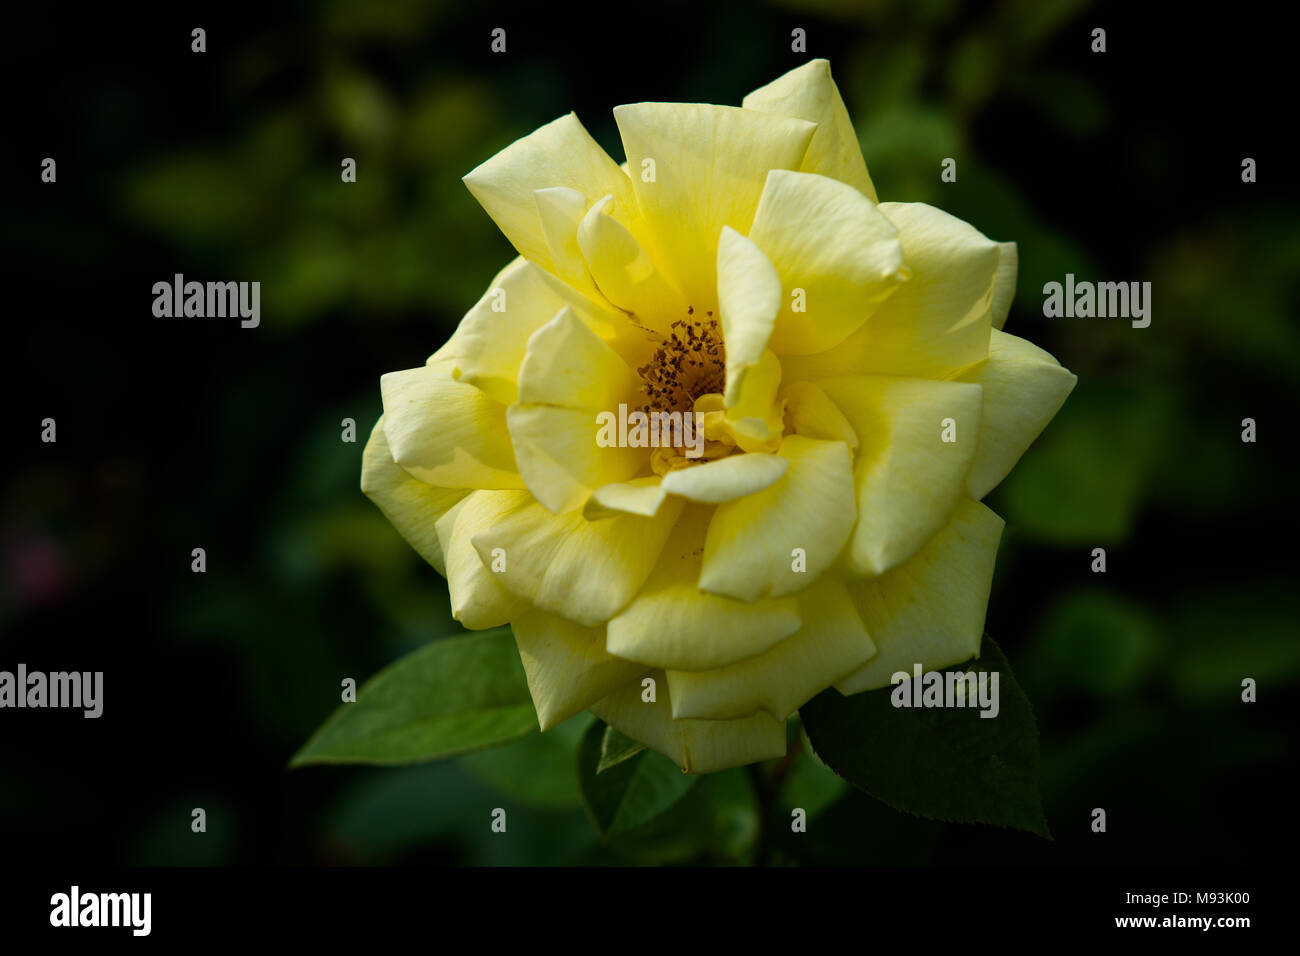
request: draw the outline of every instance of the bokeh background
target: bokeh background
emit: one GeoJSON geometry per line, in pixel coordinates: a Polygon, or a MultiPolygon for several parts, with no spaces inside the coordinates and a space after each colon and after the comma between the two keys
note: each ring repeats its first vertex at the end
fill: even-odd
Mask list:
{"type": "Polygon", "coordinates": [[[0,711],[0,845],[11,862],[29,855],[106,864],[755,862],[1084,864],[1258,862],[1291,839],[1300,669],[1293,540],[1300,244],[1290,130],[1285,32],[1258,9],[1211,24],[1170,7],[1057,0],[624,4],[569,14],[558,6],[395,2],[67,13],[42,5],[7,5],[0,38],[6,82],[4,468],[0,483],[0,668],[105,670],[105,717],[50,711],[0,711]],[[603,846],[582,812],[571,766],[585,717],[498,751],[414,768],[285,768],[289,757],[337,704],[341,678],[363,679],[425,642],[455,632],[444,585],[357,490],[363,438],[380,412],[379,374],[424,362],[513,254],[459,178],[508,143],[571,108],[615,158],[623,158],[610,108],[643,99],[729,103],[813,56],[829,56],[882,199],[932,202],[1020,249],[1020,283],[1007,328],[1048,349],[1080,377],[1067,406],[988,504],[1008,519],[986,625],[1013,663],[1040,720],[1045,809],[1056,839],[907,818],[843,787],[804,756],[762,806],[743,770],[712,776],[646,833],[603,846]],[[151,287],[173,275],[262,282],[262,327],[153,319],[151,287]],[[1043,318],[1041,286],[1070,272],[1080,279],[1153,282],[1153,322],[1142,331],[1121,320],[1043,318]],[[808,835],[783,834],[790,805],[811,810],[808,835]],[[509,807],[510,839],[489,833],[488,812],[509,807]],[[57,185],[38,182],[42,157],[58,159],[57,185]],[[1108,809],[1108,834],[1089,832],[1091,808],[1108,809]],[[341,157],[357,158],[358,183],[340,184],[341,157]],[[208,833],[190,834],[190,808],[207,809],[208,833]],[[1259,681],[1259,703],[1240,702],[1242,677],[1259,681]],[[189,52],[192,27],[207,29],[208,53],[189,52]],[[57,419],[58,444],[39,442],[42,418],[57,419]],[[207,549],[208,573],[190,573],[191,548],[207,549]],[[489,32],[506,28],[508,53],[489,53],[489,32]],[[1090,573],[1092,548],[1107,549],[1108,573],[1090,573]],[[1240,181],[1245,156],[1259,161],[1259,183],[1240,181]],[[1258,443],[1241,443],[1242,418],[1258,420],[1258,443]],[[342,418],[358,421],[358,443],[340,442],[342,418]],[[958,160],[957,183],[939,181],[944,157],[958,160]],[[1096,26],[1108,30],[1107,53],[1089,52],[1096,26]],[[793,28],[807,30],[808,53],[790,52],[793,28]]]}

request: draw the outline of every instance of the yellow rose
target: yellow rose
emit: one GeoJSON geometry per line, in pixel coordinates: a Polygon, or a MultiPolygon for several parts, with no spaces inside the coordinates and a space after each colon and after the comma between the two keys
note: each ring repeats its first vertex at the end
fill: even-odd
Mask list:
{"type": "Polygon", "coordinates": [[[747,96],[742,107],[641,102],[614,110],[628,162],[620,169],[571,114],[548,124],[484,162],[464,181],[519,253],[426,365],[382,376],[383,413],[365,451],[361,486],[417,551],[448,579],[454,615],[468,629],[512,626],[543,730],[585,709],[693,772],[715,771],[783,754],[786,717],[828,686],[848,695],[886,685],[895,671],[949,666],[978,654],[1001,520],[979,501],[1003,478],[1062,404],[1076,379],[1044,351],[1001,330],[1015,286],[1017,250],[926,204],[880,203],[827,62],[818,59],[747,96]],[[701,447],[632,447],[597,440],[597,424],[621,408],[684,415],[703,424],[701,447]]]}

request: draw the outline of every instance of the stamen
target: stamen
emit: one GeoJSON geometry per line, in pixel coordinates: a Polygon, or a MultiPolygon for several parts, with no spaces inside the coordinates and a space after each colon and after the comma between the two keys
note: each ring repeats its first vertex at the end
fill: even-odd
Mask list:
{"type": "MultiPolygon", "coordinates": [[[[725,347],[718,322],[709,311],[705,320],[690,318],[674,321],[666,338],[648,363],[637,370],[647,402],[642,407],[643,412],[690,412],[697,397],[709,393],[722,393],[725,388],[725,347]]],[[[694,307],[688,307],[687,316],[694,316],[694,307]]]]}

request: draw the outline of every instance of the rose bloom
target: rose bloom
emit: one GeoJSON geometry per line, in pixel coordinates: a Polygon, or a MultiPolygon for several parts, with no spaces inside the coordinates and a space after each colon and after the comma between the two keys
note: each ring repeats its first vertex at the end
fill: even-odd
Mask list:
{"type": "Polygon", "coordinates": [[[571,114],[549,123],[495,155],[464,178],[471,192],[518,251],[445,345],[420,366],[382,376],[383,413],[365,449],[361,486],[412,546],[448,580],[453,614],[468,629],[512,626],[542,730],[585,710],[693,772],[710,772],[784,754],[787,717],[828,686],[848,695],[888,685],[894,671],[950,666],[978,654],[1002,520],[981,503],[1061,406],[1077,379],[1042,350],[1001,330],[1015,286],[1017,250],[926,204],[879,202],[827,61],[817,59],[747,96],[741,107],[643,102],[614,109],[628,163],[615,164],[571,114]],[[682,447],[620,447],[597,441],[598,420],[622,407],[645,412],[702,413],[703,455],[682,447]]]}

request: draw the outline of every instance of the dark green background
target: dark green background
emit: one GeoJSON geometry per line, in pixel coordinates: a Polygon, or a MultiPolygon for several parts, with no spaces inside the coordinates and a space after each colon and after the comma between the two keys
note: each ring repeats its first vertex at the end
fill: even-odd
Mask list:
{"type": "Polygon", "coordinates": [[[361,441],[380,411],[379,374],[421,364],[514,253],[458,180],[509,142],[569,109],[621,160],[611,107],[645,99],[731,103],[811,56],[829,56],[882,200],[930,201],[1020,249],[1020,282],[1007,329],[1047,348],[1081,379],[1063,411],[988,504],[1008,519],[986,625],[1014,665],[1040,720],[1045,808],[1055,842],[1013,832],[915,821],[859,795],[843,795],[803,756],[770,806],[764,861],[895,863],[1172,863],[1264,860],[1291,839],[1300,649],[1295,621],[1293,429],[1300,342],[1295,309],[1300,256],[1291,155],[1290,52],[1283,29],[1254,12],[1211,24],[1187,19],[1184,8],[1020,0],[984,6],[946,2],[610,4],[583,15],[552,5],[304,3],[236,12],[228,4],[157,16],[9,6],[0,42],[6,72],[4,470],[0,485],[0,668],[105,670],[105,717],[93,722],[65,712],[0,711],[0,844],[11,862],[34,853],[90,863],[519,863],[755,860],[760,811],[743,770],[710,778],[652,832],[603,848],[580,808],[571,768],[582,722],[475,759],[399,769],[284,769],[288,758],[337,704],[341,678],[363,679],[409,650],[453,631],[445,587],[357,490],[361,441]],[[262,327],[153,319],[151,285],[172,275],[262,282],[262,327]],[[1116,320],[1043,318],[1041,286],[1069,271],[1081,279],[1153,282],[1153,323],[1143,331],[1116,320]],[[783,836],[785,806],[816,808],[808,835],[783,836]],[[509,836],[489,833],[489,811],[509,808],[509,836]],[[340,157],[357,158],[359,182],[340,184],[340,157]],[[58,159],[58,184],[38,182],[42,157],[58,159]],[[487,51],[493,26],[507,28],[507,55],[487,51]],[[1091,808],[1108,809],[1109,833],[1089,832],[1091,808]],[[208,53],[189,52],[191,27],[208,29],[208,53]],[[190,808],[207,808],[208,833],[190,833],[190,808]],[[359,443],[339,442],[341,418],[357,419],[359,443]],[[1108,53],[1090,53],[1092,27],[1108,29],[1108,53]],[[1241,183],[1242,157],[1258,159],[1259,183],[1241,183]],[[58,444],[40,444],[39,422],[57,419],[58,444]],[[208,573],[189,572],[191,548],[207,549],[208,573]],[[1092,548],[1107,548],[1109,572],[1090,573],[1092,548]],[[1239,701],[1245,676],[1259,681],[1259,703],[1239,701]],[[792,28],[807,30],[808,54],[790,53],[792,28]],[[1258,420],[1258,444],[1239,441],[1245,416],[1258,420]],[[958,182],[940,183],[940,161],[957,159],[958,182]]]}

